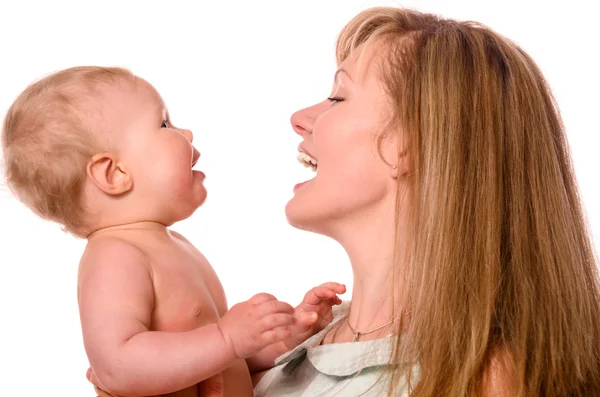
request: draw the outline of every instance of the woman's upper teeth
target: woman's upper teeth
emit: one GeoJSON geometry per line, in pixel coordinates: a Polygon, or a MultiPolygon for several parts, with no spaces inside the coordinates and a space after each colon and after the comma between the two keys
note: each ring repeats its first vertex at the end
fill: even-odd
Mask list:
{"type": "Polygon", "coordinates": [[[316,170],[318,163],[318,161],[309,155],[303,152],[299,152],[297,156],[298,161],[306,167],[311,167],[316,170]]]}

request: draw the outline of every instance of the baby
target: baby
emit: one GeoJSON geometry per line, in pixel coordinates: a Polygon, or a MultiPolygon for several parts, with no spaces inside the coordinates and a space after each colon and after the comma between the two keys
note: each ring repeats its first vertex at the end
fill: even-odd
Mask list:
{"type": "Polygon", "coordinates": [[[331,321],[331,307],[341,302],[337,294],[345,292],[345,286],[335,283],[326,283],[309,291],[296,309],[268,294],[259,294],[228,309],[222,285],[207,259],[183,236],[169,229],[171,225],[190,216],[205,201],[204,173],[193,169],[201,154],[192,145],[192,131],[173,126],[161,96],[148,82],[121,68],[77,67],[55,73],[28,87],[15,101],[9,110],[2,129],[2,143],[7,181],[15,195],[41,217],[57,222],[69,233],[89,240],[79,266],[78,297],[84,344],[96,381],[106,392],[123,396],[199,396],[204,379],[218,379],[224,396],[252,396],[251,373],[269,368],[277,356],[296,346],[331,321]]]}

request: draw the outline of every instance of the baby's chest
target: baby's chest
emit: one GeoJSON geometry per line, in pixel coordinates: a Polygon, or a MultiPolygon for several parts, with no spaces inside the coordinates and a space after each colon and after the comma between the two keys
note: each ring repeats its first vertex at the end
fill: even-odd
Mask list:
{"type": "Polygon", "coordinates": [[[155,301],[152,325],[153,329],[163,331],[183,331],[193,329],[206,324],[216,323],[227,309],[225,297],[220,281],[208,264],[204,265],[195,260],[183,256],[179,258],[171,258],[169,263],[158,266],[154,269],[155,301]]]}

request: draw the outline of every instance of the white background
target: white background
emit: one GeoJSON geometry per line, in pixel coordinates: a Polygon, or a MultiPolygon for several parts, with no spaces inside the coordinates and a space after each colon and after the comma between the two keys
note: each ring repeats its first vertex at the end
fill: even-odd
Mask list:
{"type": "MultiPolygon", "coordinates": [[[[202,153],[199,167],[207,173],[208,201],[192,218],[175,226],[205,253],[219,274],[232,304],[264,290],[296,305],[308,288],[330,279],[352,285],[350,268],[343,250],[331,240],[293,229],[285,222],[284,207],[295,183],[309,178],[311,174],[295,162],[298,139],[290,127],[289,116],[296,110],[319,101],[329,94],[335,69],[334,44],[339,30],[358,12],[370,6],[399,4],[392,1],[315,0],[182,2],[82,1],[0,1],[0,112],[3,116],[13,100],[26,85],[46,74],[67,67],[88,64],[125,66],[154,84],[165,99],[175,124],[194,130],[196,145],[202,153]]],[[[40,220],[10,196],[6,188],[0,187],[0,395],[5,396],[91,396],[93,392],[84,377],[87,365],[80,334],[76,297],[77,264],[85,243],[61,232],[57,225],[40,220]]],[[[600,191],[598,181],[600,89],[597,22],[588,2],[464,1],[414,1],[399,3],[450,17],[480,21],[519,43],[541,65],[561,107],[590,224],[597,237],[600,232],[600,191]]]]}

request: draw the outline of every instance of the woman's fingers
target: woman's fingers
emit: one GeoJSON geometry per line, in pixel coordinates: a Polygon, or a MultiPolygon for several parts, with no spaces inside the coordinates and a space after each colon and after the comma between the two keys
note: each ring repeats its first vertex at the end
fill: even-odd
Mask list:
{"type": "Polygon", "coordinates": [[[223,395],[224,387],[223,382],[223,378],[221,374],[218,374],[200,383],[198,386],[199,397],[222,397],[223,395]]]}
{"type": "Polygon", "coordinates": [[[99,380],[96,376],[92,368],[88,368],[87,372],[86,373],[86,377],[94,386],[95,392],[97,393],[97,397],[119,397],[117,396],[113,395],[102,389],[103,386],[101,384],[99,380]]]}

